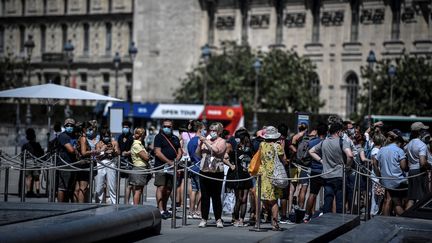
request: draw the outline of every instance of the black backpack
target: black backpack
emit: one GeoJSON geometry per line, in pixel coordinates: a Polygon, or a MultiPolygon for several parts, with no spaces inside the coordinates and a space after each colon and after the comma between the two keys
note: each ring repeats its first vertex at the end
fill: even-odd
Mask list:
{"type": "Polygon", "coordinates": [[[52,155],[59,152],[61,146],[59,141],[57,136],[56,138],[55,136],[55,138],[49,141],[47,149],[47,153],[51,154],[52,155]]]}
{"type": "Polygon", "coordinates": [[[310,148],[309,149],[309,144],[310,138],[306,136],[304,136],[299,144],[297,148],[296,159],[296,163],[297,163],[304,166],[309,166],[312,160],[308,152],[310,148]]]}

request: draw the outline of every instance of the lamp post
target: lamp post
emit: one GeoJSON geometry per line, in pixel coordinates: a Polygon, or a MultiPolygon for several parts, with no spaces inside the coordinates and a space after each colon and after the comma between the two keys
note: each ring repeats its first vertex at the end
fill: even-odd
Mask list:
{"type": "Polygon", "coordinates": [[[131,43],[128,50],[131,61],[132,67],[132,78],[130,87],[131,91],[131,99],[130,101],[132,104],[133,100],[133,73],[134,63],[136,56],[138,52],[138,50],[135,45],[135,42],[131,42],[131,43]]]}
{"type": "MultiPolygon", "coordinates": [[[[28,67],[27,74],[27,85],[30,86],[31,84],[31,62],[32,52],[35,46],[35,44],[33,40],[33,36],[32,35],[28,35],[28,39],[25,41],[24,46],[26,50],[27,54],[27,69],[28,67]]],[[[30,126],[32,118],[30,102],[30,99],[27,99],[26,121],[26,127],[30,126]]]]}
{"type": "Polygon", "coordinates": [[[209,60],[211,56],[211,50],[209,45],[207,44],[205,44],[201,49],[202,53],[202,57],[206,66],[206,70],[204,79],[203,80],[203,102],[204,110],[202,119],[205,124],[206,121],[206,114],[207,96],[207,86],[208,72],[207,67],[209,60]]]}
{"type": "MultiPolygon", "coordinates": [[[[369,123],[372,123],[371,122],[371,116],[372,90],[372,78],[370,78],[369,83],[368,100],[368,111],[369,123]]],[[[371,74],[372,76],[373,68],[374,64],[376,63],[376,59],[374,51],[370,50],[367,60],[371,74]]],[[[370,125],[372,124],[368,124],[370,125]]]]}
{"type": "MultiPolygon", "coordinates": [[[[70,39],[64,45],[63,49],[66,56],[67,66],[67,76],[65,81],[65,85],[66,87],[70,87],[70,78],[71,74],[70,71],[71,65],[73,61],[73,55],[74,47],[70,39]]],[[[71,116],[71,111],[69,105],[69,101],[66,101],[66,105],[64,113],[65,113],[65,117],[68,118],[71,116]]]]}
{"type": "Polygon", "coordinates": [[[392,111],[393,105],[393,80],[396,74],[396,67],[392,65],[390,65],[388,69],[388,74],[390,78],[390,114],[392,114],[393,110],[392,111]]]}
{"type": "Polygon", "coordinates": [[[118,98],[118,70],[121,63],[121,59],[119,54],[117,51],[116,53],[113,60],[114,65],[115,69],[115,97],[118,98]]]}
{"type": "Polygon", "coordinates": [[[253,124],[252,122],[253,130],[254,132],[258,130],[258,120],[257,116],[258,106],[258,96],[259,78],[259,73],[262,66],[261,60],[258,58],[256,58],[254,63],[253,66],[253,67],[255,71],[255,81],[254,98],[253,117],[253,124]]]}

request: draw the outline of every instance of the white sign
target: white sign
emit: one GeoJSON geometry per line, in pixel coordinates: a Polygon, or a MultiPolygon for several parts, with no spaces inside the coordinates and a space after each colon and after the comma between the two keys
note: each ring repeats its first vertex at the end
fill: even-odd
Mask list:
{"type": "Polygon", "coordinates": [[[122,131],[123,112],[123,108],[113,108],[111,107],[109,111],[110,111],[109,113],[110,129],[112,134],[119,133],[123,132],[122,131]]]}
{"type": "Polygon", "coordinates": [[[165,119],[163,118],[172,119],[198,119],[201,114],[204,110],[204,106],[202,105],[187,105],[165,104],[159,104],[156,109],[153,113],[151,117],[151,118],[156,119],[165,119]]]}

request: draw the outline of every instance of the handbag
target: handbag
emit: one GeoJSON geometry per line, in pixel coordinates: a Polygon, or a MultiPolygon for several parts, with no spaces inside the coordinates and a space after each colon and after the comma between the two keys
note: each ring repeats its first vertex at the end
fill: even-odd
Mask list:
{"type": "Polygon", "coordinates": [[[248,169],[249,174],[253,176],[257,175],[258,174],[261,163],[261,148],[259,148],[257,152],[254,155],[250,162],[248,169]]]}
{"type": "Polygon", "coordinates": [[[213,173],[221,171],[220,170],[220,164],[222,161],[222,160],[213,156],[211,151],[211,154],[204,154],[201,160],[200,165],[200,170],[204,172],[209,172],[213,173]]]}
{"type": "Polygon", "coordinates": [[[287,187],[289,183],[287,174],[284,166],[280,160],[276,149],[276,144],[274,144],[275,155],[274,162],[274,169],[273,174],[272,185],[279,188],[285,188],[287,187]]]}
{"type": "Polygon", "coordinates": [[[227,192],[229,193],[224,193],[223,208],[223,212],[227,213],[228,214],[232,214],[234,212],[235,202],[235,193],[233,192],[227,192]]]}

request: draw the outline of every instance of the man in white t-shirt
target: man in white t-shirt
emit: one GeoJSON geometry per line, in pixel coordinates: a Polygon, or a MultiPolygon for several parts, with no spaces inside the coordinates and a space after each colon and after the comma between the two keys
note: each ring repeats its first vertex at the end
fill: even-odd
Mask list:
{"type": "Polygon", "coordinates": [[[416,122],[411,125],[411,135],[412,139],[404,148],[406,155],[408,159],[409,171],[409,176],[420,175],[415,177],[409,178],[408,197],[408,203],[407,208],[409,208],[417,201],[423,198],[429,192],[429,188],[427,182],[427,173],[423,173],[430,169],[430,165],[427,161],[427,146],[421,139],[421,137],[428,133],[429,127],[424,125],[422,122],[416,122]]]}

